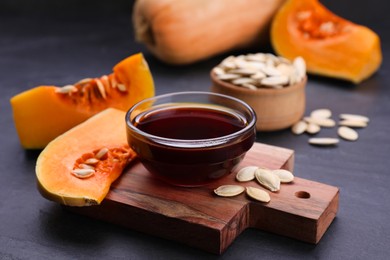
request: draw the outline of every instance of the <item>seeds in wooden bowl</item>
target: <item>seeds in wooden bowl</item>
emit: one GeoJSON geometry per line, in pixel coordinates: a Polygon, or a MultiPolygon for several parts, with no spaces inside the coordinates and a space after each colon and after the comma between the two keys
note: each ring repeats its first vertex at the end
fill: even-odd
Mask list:
{"type": "Polygon", "coordinates": [[[259,53],[251,54],[235,56],[230,56],[226,58],[219,64],[213,68],[213,72],[219,80],[228,82],[237,86],[255,90],[259,88],[282,88],[287,87],[303,80],[306,75],[306,67],[304,59],[300,57],[295,58],[292,62],[282,57],[279,57],[271,54],[259,53]]]}

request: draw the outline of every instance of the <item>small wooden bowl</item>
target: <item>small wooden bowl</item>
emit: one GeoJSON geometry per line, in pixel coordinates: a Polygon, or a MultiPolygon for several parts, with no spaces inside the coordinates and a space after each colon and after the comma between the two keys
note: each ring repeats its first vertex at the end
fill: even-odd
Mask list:
{"type": "Polygon", "coordinates": [[[212,82],[211,91],[217,93],[233,96],[245,102],[253,108],[257,115],[257,120],[256,129],[262,131],[274,131],[284,129],[291,126],[302,118],[304,114],[306,102],[305,97],[305,88],[307,81],[307,76],[300,82],[281,89],[262,88],[255,90],[248,89],[240,87],[225,81],[220,80],[216,77],[215,73],[211,72],[210,75],[212,82]]]}

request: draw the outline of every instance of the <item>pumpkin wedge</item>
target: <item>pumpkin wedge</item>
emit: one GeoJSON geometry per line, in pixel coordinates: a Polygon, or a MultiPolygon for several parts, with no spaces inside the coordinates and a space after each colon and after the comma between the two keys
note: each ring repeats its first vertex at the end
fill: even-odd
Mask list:
{"type": "Polygon", "coordinates": [[[278,11],[273,20],[271,28],[271,38],[272,44],[276,53],[289,59],[299,56],[303,57],[306,62],[308,72],[314,74],[347,80],[355,83],[359,83],[370,76],[377,71],[381,64],[382,60],[382,56],[380,44],[380,39],[377,34],[368,28],[351,22],[343,18],[336,15],[330,11],[317,0],[288,0],[278,11]]]}
{"type": "Polygon", "coordinates": [[[125,123],[125,112],[118,109],[108,108],[66,132],[56,138],[45,147],[37,159],[36,168],[36,174],[39,191],[45,198],[65,205],[74,206],[87,206],[100,204],[108,192],[111,185],[121,174],[128,163],[135,158],[135,152],[129,148],[127,143],[125,123]]]}
{"type": "Polygon", "coordinates": [[[11,98],[10,102],[12,107],[15,126],[22,146],[27,149],[42,148],[46,146],[51,140],[78,124],[84,121],[93,115],[109,107],[116,108],[125,111],[129,109],[133,104],[143,99],[154,95],[154,85],[152,76],[148,66],[141,53],[138,53],[127,58],[117,64],[113,69],[113,73],[96,78],[89,78],[83,79],[76,83],[62,87],[50,86],[39,86],[21,93],[11,98]]]}

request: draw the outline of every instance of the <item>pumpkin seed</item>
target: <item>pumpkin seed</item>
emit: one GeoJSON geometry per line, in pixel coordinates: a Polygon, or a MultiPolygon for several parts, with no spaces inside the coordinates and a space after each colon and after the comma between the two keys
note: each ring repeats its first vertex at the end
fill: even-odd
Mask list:
{"type": "Polygon", "coordinates": [[[293,125],[291,129],[294,134],[299,135],[303,133],[307,130],[307,123],[304,121],[299,121],[293,125]]]}
{"type": "Polygon", "coordinates": [[[94,79],[90,78],[85,78],[83,79],[82,79],[75,83],[75,85],[80,84],[84,84],[89,83],[94,79]]]}
{"type": "Polygon", "coordinates": [[[281,72],[274,67],[272,66],[267,66],[263,68],[262,71],[263,72],[267,75],[270,76],[281,76],[282,74],[281,72]]]}
{"type": "Polygon", "coordinates": [[[257,87],[255,85],[246,83],[247,84],[244,84],[240,85],[245,88],[247,88],[253,90],[257,90],[257,87]]]}
{"type": "Polygon", "coordinates": [[[248,166],[239,170],[236,176],[236,180],[240,182],[245,182],[249,181],[254,180],[255,176],[255,171],[256,171],[258,167],[256,166],[248,166]]]}
{"type": "Polygon", "coordinates": [[[87,178],[91,176],[95,173],[95,170],[91,169],[75,169],[71,171],[72,174],[77,177],[83,179],[83,178],[87,178]]]}
{"type": "Polygon", "coordinates": [[[368,123],[370,121],[368,117],[360,115],[354,114],[340,114],[340,118],[343,119],[347,120],[362,121],[368,123]]]}
{"type": "Polygon", "coordinates": [[[241,69],[230,70],[229,73],[234,74],[242,75],[247,76],[251,75],[256,73],[257,71],[253,69],[239,68],[241,69]]]}
{"type": "Polygon", "coordinates": [[[116,88],[117,86],[117,82],[114,76],[113,75],[110,79],[110,84],[112,88],[116,88]]]}
{"type": "Polygon", "coordinates": [[[282,75],[278,76],[274,76],[265,78],[260,81],[262,85],[269,86],[285,85],[288,84],[289,80],[290,79],[286,76],[282,75]]]}
{"type": "Polygon", "coordinates": [[[266,203],[270,201],[271,199],[269,194],[265,191],[258,188],[252,187],[246,187],[246,194],[250,197],[254,199],[262,202],[266,202],[266,203]]]}
{"type": "Polygon", "coordinates": [[[337,138],[329,138],[323,137],[325,138],[310,138],[308,142],[313,145],[325,146],[329,146],[338,144],[339,143],[339,139],[337,138]]]}
{"type": "Polygon", "coordinates": [[[339,125],[342,126],[353,127],[358,128],[362,128],[367,127],[367,123],[363,121],[354,120],[346,119],[348,120],[343,120],[339,122],[339,125]]]}
{"type": "Polygon", "coordinates": [[[302,80],[305,77],[306,73],[306,65],[305,60],[301,57],[296,57],[293,61],[293,65],[295,69],[296,73],[297,77],[298,75],[298,80],[302,80]]]}
{"type": "Polygon", "coordinates": [[[231,80],[240,78],[240,75],[228,73],[224,74],[218,75],[216,76],[221,80],[225,81],[229,81],[231,80]]]}
{"type": "Polygon", "coordinates": [[[328,109],[315,109],[317,110],[313,110],[310,115],[311,118],[330,118],[332,116],[332,112],[328,109]]]}
{"type": "Polygon", "coordinates": [[[260,80],[266,77],[266,75],[262,72],[257,72],[249,77],[251,77],[251,78],[256,80],[260,80]]]}
{"type": "Polygon", "coordinates": [[[219,196],[226,197],[231,197],[236,196],[242,193],[245,189],[244,187],[237,185],[223,185],[214,190],[214,193],[219,196]]]}
{"type": "Polygon", "coordinates": [[[95,167],[87,164],[79,164],[79,167],[82,169],[95,169],[95,167]]]}
{"type": "Polygon", "coordinates": [[[225,72],[222,68],[218,67],[214,67],[213,70],[213,71],[216,75],[220,75],[225,74],[225,72]]]}
{"type": "Polygon", "coordinates": [[[322,127],[333,127],[337,124],[336,123],[333,119],[327,118],[318,118],[308,117],[304,117],[304,120],[309,123],[313,123],[318,125],[322,127]]]}
{"type": "Polygon", "coordinates": [[[342,138],[346,140],[353,141],[357,140],[358,138],[358,133],[354,130],[353,129],[346,126],[342,126],[338,128],[338,135],[342,138]]]}
{"type": "Polygon", "coordinates": [[[239,78],[232,81],[232,84],[239,85],[247,84],[251,84],[255,83],[255,80],[251,78],[246,78],[246,77],[244,78],[239,78]]]}
{"type": "Polygon", "coordinates": [[[313,123],[309,123],[307,126],[306,132],[310,134],[314,134],[318,133],[321,129],[319,125],[313,123]]]}
{"type": "Polygon", "coordinates": [[[95,164],[99,162],[99,160],[95,158],[90,158],[84,161],[86,162],[83,163],[91,165],[95,164]]]}
{"type": "Polygon", "coordinates": [[[76,92],[79,90],[73,85],[65,85],[65,86],[58,88],[56,88],[55,92],[58,93],[62,94],[66,94],[74,92],[76,92]]]}
{"type": "Polygon", "coordinates": [[[280,180],[281,183],[289,183],[293,181],[294,180],[294,176],[290,171],[283,169],[276,169],[278,170],[273,170],[272,173],[278,176],[280,180]]]}
{"type": "Polygon", "coordinates": [[[108,153],[109,149],[105,147],[101,149],[95,154],[95,158],[100,159],[105,155],[108,153]]]}
{"type": "Polygon", "coordinates": [[[117,86],[118,90],[122,92],[126,92],[127,90],[126,85],[124,84],[118,83],[117,86]]]}
{"type": "Polygon", "coordinates": [[[273,192],[280,190],[280,180],[278,176],[274,174],[273,174],[271,170],[260,168],[258,168],[255,172],[255,177],[258,182],[263,186],[273,192]]]}
{"type": "Polygon", "coordinates": [[[100,79],[95,79],[95,81],[97,85],[98,89],[100,93],[104,100],[105,98],[106,100],[106,94],[104,85],[100,79]]]}

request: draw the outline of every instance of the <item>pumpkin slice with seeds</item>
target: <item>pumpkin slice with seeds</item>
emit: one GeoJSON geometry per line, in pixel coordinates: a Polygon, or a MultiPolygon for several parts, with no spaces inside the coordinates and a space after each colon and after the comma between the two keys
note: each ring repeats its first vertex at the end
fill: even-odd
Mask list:
{"type": "Polygon", "coordinates": [[[124,121],[125,117],[125,112],[120,110],[108,108],[66,132],[58,137],[48,144],[38,157],[36,165],[36,174],[39,191],[45,198],[65,205],[74,206],[87,206],[100,204],[107,194],[112,183],[120,176],[127,164],[135,158],[135,152],[127,145],[126,130],[124,121]]]}
{"type": "Polygon", "coordinates": [[[21,144],[25,148],[30,149],[43,148],[53,139],[76,125],[84,121],[93,115],[109,107],[111,107],[126,111],[135,103],[143,99],[154,95],[154,86],[153,79],[148,66],[141,53],[138,53],[127,58],[117,64],[113,69],[113,73],[96,78],[85,78],[73,84],[61,87],[51,86],[39,86],[21,93],[15,96],[10,100],[13,111],[14,120],[21,144]]]}

